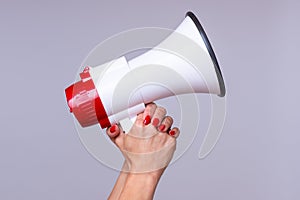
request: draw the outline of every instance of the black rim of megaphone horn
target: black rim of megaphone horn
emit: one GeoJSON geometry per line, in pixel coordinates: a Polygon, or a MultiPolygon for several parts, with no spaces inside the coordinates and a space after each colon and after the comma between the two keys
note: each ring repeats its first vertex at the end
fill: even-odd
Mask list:
{"type": "Polygon", "coordinates": [[[223,78],[218,62],[215,54],[207,36],[202,26],[196,16],[190,11],[188,12],[187,12],[186,16],[189,16],[193,21],[199,31],[200,34],[202,38],[203,39],[207,49],[213,62],[217,76],[219,84],[220,89],[220,93],[219,96],[221,97],[225,96],[226,90],[225,91],[225,86],[223,78]]]}

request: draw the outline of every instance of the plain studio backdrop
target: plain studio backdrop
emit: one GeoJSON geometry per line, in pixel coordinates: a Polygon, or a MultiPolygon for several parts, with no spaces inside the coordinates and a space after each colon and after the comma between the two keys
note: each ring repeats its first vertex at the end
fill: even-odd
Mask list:
{"type": "MultiPolygon", "coordinates": [[[[182,21],[186,12],[192,10],[198,17],[205,29],[217,55],[224,76],[227,89],[227,115],[221,138],[212,153],[202,161],[197,158],[202,139],[203,133],[199,133],[192,145],[181,158],[169,167],[159,183],[155,199],[206,199],[280,200],[284,199],[293,200],[300,199],[300,160],[299,156],[300,148],[300,120],[299,65],[300,5],[298,1],[268,0],[240,1],[236,0],[222,1],[143,1],[118,2],[114,1],[0,1],[0,37],[1,73],[0,86],[1,92],[0,109],[0,199],[6,200],[25,199],[62,200],[105,199],[111,190],[118,173],[100,163],[89,154],[81,143],[75,128],[72,115],[68,113],[63,90],[73,82],[80,65],[90,50],[102,41],[115,34],[129,29],[143,27],[161,27],[173,29],[182,21]]],[[[104,133],[99,128],[99,135],[104,133]]],[[[203,116],[203,121],[208,120],[203,116]]]]}

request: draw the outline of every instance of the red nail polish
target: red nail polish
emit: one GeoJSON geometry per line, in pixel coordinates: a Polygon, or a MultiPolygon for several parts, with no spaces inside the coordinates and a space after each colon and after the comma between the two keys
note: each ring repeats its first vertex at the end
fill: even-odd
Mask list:
{"type": "Polygon", "coordinates": [[[175,134],[175,130],[174,132],[173,130],[168,133],[172,136],[176,135],[175,134]]]}
{"type": "Polygon", "coordinates": [[[110,128],[110,132],[113,133],[116,131],[116,125],[114,125],[110,128]]]}
{"type": "Polygon", "coordinates": [[[165,125],[163,124],[161,124],[158,129],[160,129],[158,130],[162,132],[165,128],[165,125]]]}
{"type": "Polygon", "coordinates": [[[157,127],[159,123],[159,119],[158,118],[154,118],[152,124],[153,126],[157,127]]]}
{"type": "Polygon", "coordinates": [[[151,121],[151,119],[150,115],[147,115],[144,120],[144,122],[143,120],[144,125],[148,125],[151,121]]]}

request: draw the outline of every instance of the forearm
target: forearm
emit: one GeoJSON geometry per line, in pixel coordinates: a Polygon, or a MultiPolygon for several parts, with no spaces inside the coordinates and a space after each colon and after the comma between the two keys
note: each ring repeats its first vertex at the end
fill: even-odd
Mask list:
{"type": "Polygon", "coordinates": [[[108,200],[119,200],[121,193],[125,185],[127,179],[128,173],[129,172],[125,172],[123,169],[126,168],[126,162],[124,162],[122,169],[123,170],[121,170],[117,180],[111,193],[108,198],[108,200]]]}
{"type": "Polygon", "coordinates": [[[113,189],[108,198],[108,200],[118,200],[120,197],[122,190],[123,190],[127,179],[128,173],[124,172],[121,171],[117,180],[115,184],[113,189]]]}
{"type": "Polygon", "coordinates": [[[126,180],[125,184],[119,198],[121,200],[129,200],[127,199],[134,200],[152,200],[153,198],[156,187],[160,178],[161,177],[156,174],[148,173],[145,173],[141,174],[128,174],[126,180]]]}

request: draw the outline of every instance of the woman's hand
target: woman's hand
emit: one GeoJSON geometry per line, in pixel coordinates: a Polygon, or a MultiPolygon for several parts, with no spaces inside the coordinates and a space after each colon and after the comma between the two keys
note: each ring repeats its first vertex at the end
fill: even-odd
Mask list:
{"type": "Polygon", "coordinates": [[[173,120],[170,116],[166,116],[166,111],[164,108],[160,107],[153,103],[147,105],[143,113],[139,114],[129,133],[123,133],[122,128],[117,125],[115,125],[107,129],[107,134],[124,155],[125,161],[120,176],[112,193],[111,196],[118,196],[131,199],[152,199],[154,191],[160,177],[171,160],[176,148],[176,139],[179,135],[179,128],[171,128],[173,120]],[[145,196],[140,196],[136,193],[132,196],[135,190],[138,190],[139,186],[142,191],[138,191],[137,193],[145,196]],[[122,189],[122,196],[120,192],[113,191],[122,189]]]}

